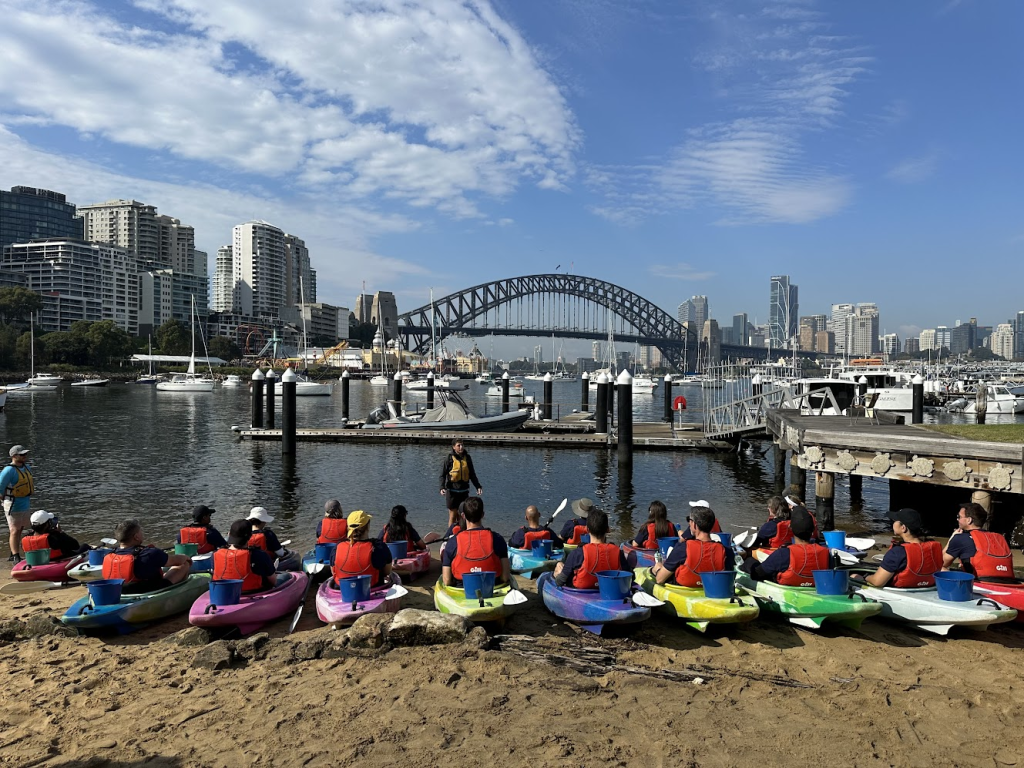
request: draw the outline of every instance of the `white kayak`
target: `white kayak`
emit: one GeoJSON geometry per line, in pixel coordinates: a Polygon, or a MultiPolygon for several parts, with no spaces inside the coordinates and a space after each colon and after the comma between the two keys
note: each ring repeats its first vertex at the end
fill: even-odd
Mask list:
{"type": "Polygon", "coordinates": [[[857,593],[882,604],[882,610],[878,617],[905,622],[925,631],[946,636],[953,627],[968,627],[974,629],[987,629],[989,625],[1014,621],[1018,612],[1001,605],[985,595],[975,591],[971,600],[961,602],[941,600],[935,587],[914,589],[881,588],[866,586],[857,588],[857,593]]]}

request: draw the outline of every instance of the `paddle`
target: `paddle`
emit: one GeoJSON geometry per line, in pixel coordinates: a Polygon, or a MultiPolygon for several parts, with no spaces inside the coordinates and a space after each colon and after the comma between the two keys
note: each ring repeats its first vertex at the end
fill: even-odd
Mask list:
{"type": "Polygon", "coordinates": [[[1010,592],[998,591],[979,586],[976,581],[973,586],[973,590],[984,594],[993,595],[1010,595],[1014,593],[1010,592]]]}
{"type": "Polygon", "coordinates": [[[653,608],[663,606],[664,602],[643,591],[635,591],[632,595],[632,602],[636,605],[642,607],[653,608]]]}
{"type": "Polygon", "coordinates": [[[746,548],[749,542],[751,544],[757,539],[756,529],[752,529],[736,536],[733,540],[734,544],[742,548],[746,548]]]}
{"type": "Polygon", "coordinates": [[[442,539],[442,535],[435,532],[429,532],[423,539],[424,544],[430,544],[442,539]]]}
{"type": "Polygon", "coordinates": [[[304,590],[302,598],[294,615],[287,634],[291,634],[295,629],[301,617],[308,593],[314,579],[307,577],[307,584],[304,590]]]}
{"type": "Polygon", "coordinates": [[[836,549],[832,549],[831,552],[836,555],[841,563],[845,565],[858,565],[860,562],[859,558],[844,551],[836,549]]]}
{"type": "Polygon", "coordinates": [[[0,587],[0,594],[9,595],[18,595],[34,593],[76,584],[80,584],[80,582],[58,582],[36,581],[30,581],[26,582],[11,582],[0,587]]]}
{"type": "Polygon", "coordinates": [[[846,544],[855,549],[864,551],[872,548],[876,542],[874,538],[859,538],[846,536],[846,544]]]}
{"type": "Polygon", "coordinates": [[[510,577],[509,584],[511,588],[507,595],[503,598],[503,604],[508,606],[519,605],[527,602],[526,596],[516,588],[516,584],[514,579],[510,577]]]}
{"type": "Polygon", "coordinates": [[[399,584],[394,584],[389,588],[384,597],[387,600],[401,598],[408,594],[408,590],[399,584]]]}
{"type": "Polygon", "coordinates": [[[567,506],[568,502],[568,498],[564,498],[556,510],[549,519],[545,525],[550,526],[559,513],[567,506]]]}

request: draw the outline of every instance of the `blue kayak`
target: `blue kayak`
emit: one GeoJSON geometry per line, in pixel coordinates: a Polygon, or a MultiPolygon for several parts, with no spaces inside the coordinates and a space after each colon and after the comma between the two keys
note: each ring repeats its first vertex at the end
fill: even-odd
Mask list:
{"type": "Polygon", "coordinates": [[[533,554],[532,549],[519,549],[508,547],[512,573],[524,576],[530,580],[535,572],[544,572],[553,570],[558,562],[564,558],[564,550],[553,550],[549,558],[538,557],[533,554]]]}
{"type": "Polygon", "coordinates": [[[89,596],[79,598],[60,619],[65,624],[85,631],[109,628],[124,634],[137,630],[152,622],[177,614],[187,612],[196,599],[208,591],[210,580],[210,573],[192,574],[181,583],[155,591],[136,594],[123,594],[119,602],[111,605],[95,606],[89,596]]]}

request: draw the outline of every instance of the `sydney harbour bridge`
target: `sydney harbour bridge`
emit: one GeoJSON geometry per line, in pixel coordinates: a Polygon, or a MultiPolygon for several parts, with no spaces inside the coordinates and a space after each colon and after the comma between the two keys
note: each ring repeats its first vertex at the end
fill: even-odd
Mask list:
{"type": "MultiPolygon", "coordinates": [[[[696,370],[698,359],[708,360],[709,345],[701,340],[701,330],[685,325],[645,298],[625,288],[596,278],[559,273],[514,277],[478,285],[435,299],[433,303],[399,315],[397,327],[405,348],[421,354],[429,353],[433,335],[436,342],[450,335],[477,337],[490,336],[522,336],[604,340],[609,337],[609,325],[615,342],[656,347],[661,351],[667,365],[678,370],[696,370]]],[[[765,360],[768,350],[764,348],[725,344],[720,346],[720,358],[765,360]]]]}

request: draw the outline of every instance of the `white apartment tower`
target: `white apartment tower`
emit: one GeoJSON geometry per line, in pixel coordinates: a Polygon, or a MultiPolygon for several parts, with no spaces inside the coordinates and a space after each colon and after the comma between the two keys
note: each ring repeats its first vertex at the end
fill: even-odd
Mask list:
{"type": "Polygon", "coordinates": [[[251,221],[234,227],[232,245],[232,275],[234,312],[251,317],[276,316],[280,307],[292,304],[287,294],[288,282],[285,234],[282,230],[264,221],[251,221]]]}
{"type": "Polygon", "coordinates": [[[234,305],[233,255],[231,245],[224,245],[218,248],[212,285],[212,311],[220,313],[232,313],[234,305]]]}

